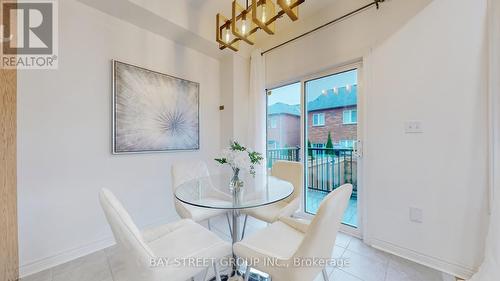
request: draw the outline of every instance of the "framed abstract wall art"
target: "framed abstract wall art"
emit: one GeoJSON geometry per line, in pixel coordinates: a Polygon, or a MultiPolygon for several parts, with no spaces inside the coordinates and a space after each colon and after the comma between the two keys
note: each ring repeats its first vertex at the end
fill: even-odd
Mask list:
{"type": "Polygon", "coordinates": [[[113,154],[164,152],[198,150],[200,146],[199,127],[199,83],[186,80],[114,60],[113,67],[113,154]]]}

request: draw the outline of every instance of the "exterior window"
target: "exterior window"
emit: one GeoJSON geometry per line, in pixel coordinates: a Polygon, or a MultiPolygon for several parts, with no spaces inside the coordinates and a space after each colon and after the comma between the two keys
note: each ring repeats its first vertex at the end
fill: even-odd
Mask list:
{"type": "Polygon", "coordinates": [[[271,118],[270,119],[270,128],[274,129],[277,128],[277,118],[275,117],[271,118]]]}
{"type": "Polygon", "coordinates": [[[316,143],[311,145],[313,146],[311,147],[316,148],[325,148],[325,144],[321,143],[316,143]]]}
{"type": "Polygon", "coordinates": [[[343,148],[354,148],[354,146],[355,140],[341,140],[339,143],[339,145],[343,148]]]}
{"type": "Polygon", "coordinates": [[[269,140],[268,143],[268,149],[277,149],[278,147],[278,143],[274,140],[269,140]]]}
{"type": "Polygon", "coordinates": [[[313,114],[313,126],[324,126],[325,124],[325,114],[323,113],[319,113],[317,114],[313,114]]]}
{"type": "Polygon", "coordinates": [[[357,124],[357,110],[346,110],[344,111],[343,112],[343,124],[357,124]]]}

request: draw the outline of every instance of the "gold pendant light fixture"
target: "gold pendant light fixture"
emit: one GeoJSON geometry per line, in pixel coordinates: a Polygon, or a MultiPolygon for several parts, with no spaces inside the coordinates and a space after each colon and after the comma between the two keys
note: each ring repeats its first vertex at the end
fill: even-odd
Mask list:
{"type": "Polygon", "coordinates": [[[276,20],[286,14],[292,21],[298,20],[298,6],[306,1],[304,0],[277,0],[277,6],[276,6],[272,0],[252,0],[251,5],[246,4],[246,7],[241,6],[237,0],[232,1],[232,18],[228,19],[219,13],[216,17],[216,40],[219,44],[219,49],[223,50],[227,48],[235,51],[239,51],[239,41],[243,41],[251,45],[255,44],[255,34],[260,28],[269,34],[274,34],[276,30],[276,20]],[[277,8],[280,10],[277,12],[277,8]]]}

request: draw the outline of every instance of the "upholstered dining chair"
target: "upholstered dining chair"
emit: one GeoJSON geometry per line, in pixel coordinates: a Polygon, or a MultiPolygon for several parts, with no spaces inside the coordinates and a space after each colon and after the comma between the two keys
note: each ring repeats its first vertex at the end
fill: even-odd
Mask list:
{"type": "Polygon", "coordinates": [[[243,236],[244,236],[248,215],[271,224],[279,219],[277,218],[293,215],[300,207],[300,203],[303,186],[303,176],[304,172],[302,163],[298,162],[281,160],[274,162],[271,171],[271,175],[278,178],[292,183],[294,189],[292,195],[281,201],[270,205],[252,209],[244,210],[245,216],[243,231],[243,236]]]}
{"type": "MultiPolygon", "coordinates": [[[[175,198],[175,192],[180,185],[188,181],[201,177],[209,177],[209,172],[207,166],[203,161],[197,160],[193,161],[187,161],[174,164],[171,169],[172,183],[172,191],[174,194],[174,202],[176,210],[179,216],[184,219],[191,219],[199,223],[207,220],[209,230],[211,229],[210,218],[225,214],[227,215],[227,211],[222,209],[211,209],[192,206],[184,203],[175,198]]],[[[214,200],[218,200],[215,197],[214,200]]]]}
{"type": "MultiPolygon", "coordinates": [[[[336,235],[339,229],[340,223],[352,192],[352,185],[346,184],[335,190],[325,197],[311,223],[289,217],[281,217],[278,221],[238,242],[233,247],[234,252],[237,256],[253,262],[250,266],[271,275],[272,281],[299,281],[314,280],[322,271],[324,280],[329,281],[325,268],[320,266],[323,261],[331,261],[336,235]],[[321,262],[302,267],[303,262],[307,263],[315,260],[321,262]]],[[[249,273],[244,277],[248,280],[249,273]]]]}
{"type": "MultiPolygon", "coordinates": [[[[195,259],[213,261],[214,271],[218,273],[217,261],[231,254],[231,245],[218,237],[213,233],[191,220],[187,219],[147,230],[141,232],[137,227],[125,209],[115,196],[108,189],[102,189],[99,195],[100,202],[119,248],[120,256],[125,258],[123,269],[127,280],[162,281],[168,280],[173,281],[185,281],[203,272],[207,272],[209,268],[190,263],[188,259],[195,259]]],[[[220,281],[220,276],[216,276],[216,280],[220,281]]]]}

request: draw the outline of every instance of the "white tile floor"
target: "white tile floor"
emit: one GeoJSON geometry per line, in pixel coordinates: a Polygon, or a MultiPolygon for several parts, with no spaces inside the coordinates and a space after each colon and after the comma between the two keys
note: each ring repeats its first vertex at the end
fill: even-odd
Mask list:
{"type": "MultiPolygon", "coordinates": [[[[443,273],[377,250],[368,246],[358,239],[344,234],[338,233],[336,241],[336,245],[333,252],[333,258],[347,258],[350,266],[340,269],[328,268],[328,273],[331,281],[443,281],[443,273]]],[[[122,281],[120,274],[120,262],[112,247],[89,255],[21,279],[21,281],[122,281]]],[[[226,240],[230,240],[229,231],[225,217],[220,217],[212,220],[212,230],[226,240]]],[[[247,228],[247,236],[266,226],[266,223],[257,220],[249,217],[247,228]]],[[[313,281],[322,281],[321,275],[313,281]]],[[[197,277],[196,281],[201,281],[202,277],[197,277]]],[[[213,276],[213,273],[209,272],[208,276],[213,276]]]]}

